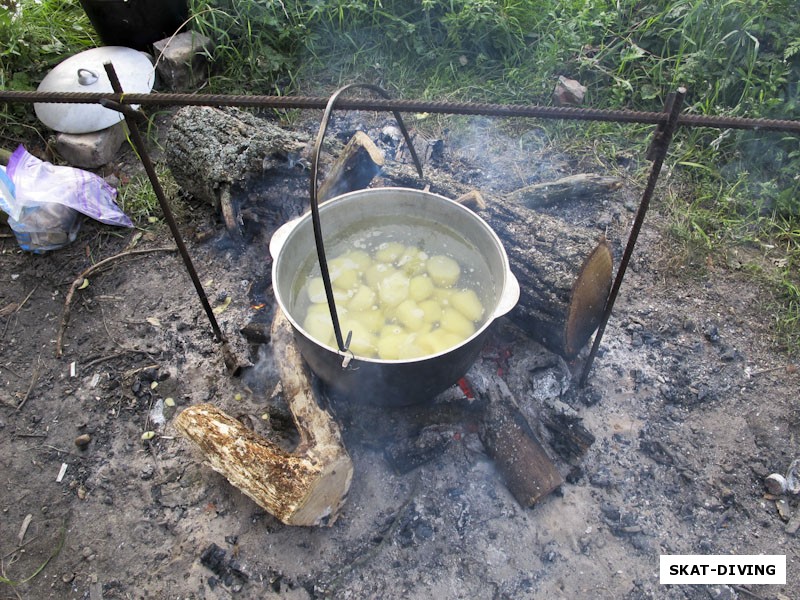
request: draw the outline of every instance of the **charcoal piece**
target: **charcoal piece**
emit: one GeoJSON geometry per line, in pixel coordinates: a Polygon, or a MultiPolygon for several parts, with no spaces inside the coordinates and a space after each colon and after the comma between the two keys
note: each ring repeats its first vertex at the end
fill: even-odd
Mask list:
{"type": "Polygon", "coordinates": [[[395,471],[401,475],[411,471],[441,455],[453,439],[453,432],[450,428],[439,425],[433,425],[423,429],[417,437],[411,440],[401,440],[390,445],[384,452],[386,459],[395,471]]]}

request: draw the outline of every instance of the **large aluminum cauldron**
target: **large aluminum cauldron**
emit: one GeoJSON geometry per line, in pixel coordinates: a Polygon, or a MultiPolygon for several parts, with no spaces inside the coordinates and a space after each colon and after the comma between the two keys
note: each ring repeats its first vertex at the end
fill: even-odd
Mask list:
{"type": "Polygon", "coordinates": [[[292,313],[293,300],[291,293],[297,293],[297,275],[315,252],[315,242],[310,212],[284,225],[275,232],[270,242],[270,252],[273,258],[272,283],[277,302],[292,324],[300,351],[314,373],[335,389],[358,401],[386,405],[407,405],[429,400],[461,378],[477,358],[492,322],[512,309],[519,299],[519,284],[509,268],[508,258],[498,236],[483,220],[470,210],[442,196],[417,190],[400,188],[379,188],[357,191],[339,196],[319,206],[320,221],[326,240],[364,220],[373,223],[400,215],[412,215],[430,222],[438,227],[446,226],[479,252],[488,265],[489,276],[494,280],[489,287],[492,296],[484,304],[488,316],[475,333],[457,346],[441,353],[410,360],[389,360],[355,357],[343,368],[343,364],[350,353],[342,353],[335,347],[322,344],[309,336],[302,328],[302,315],[292,313]]]}

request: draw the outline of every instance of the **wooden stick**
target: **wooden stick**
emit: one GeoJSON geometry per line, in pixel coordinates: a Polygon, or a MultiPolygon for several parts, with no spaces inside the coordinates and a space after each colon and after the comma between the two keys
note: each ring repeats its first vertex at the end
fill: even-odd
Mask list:
{"type": "Polygon", "coordinates": [[[266,510],[287,525],[330,525],[335,521],[346,498],[353,472],[352,462],[344,447],[339,429],[331,415],[317,404],[309,375],[294,341],[290,324],[281,311],[277,311],[272,327],[271,338],[285,398],[300,435],[300,442],[294,452],[288,452],[273,442],[254,433],[239,421],[210,405],[204,404],[189,407],[179,414],[175,421],[176,428],[186,437],[197,444],[210,466],[266,510]]]}
{"type": "Polygon", "coordinates": [[[127,256],[166,251],[176,251],[175,247],[160,247],[150,249],[132,250],[126,251],[102,260],[86,269],[72,282],[66,297],[59,331],[56,342],[56,357],[61,359],[62,353],[63,338],[70,314],[70,305],[74,294],[76,290],[89,275],[113,261],[127,256]]]}

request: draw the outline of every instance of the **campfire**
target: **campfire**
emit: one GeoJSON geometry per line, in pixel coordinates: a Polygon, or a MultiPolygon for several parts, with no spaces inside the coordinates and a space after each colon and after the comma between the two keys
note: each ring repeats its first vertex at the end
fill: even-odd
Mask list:
{"type": "MultiPolygon", "coordinates": [[[[601,322],[612,285],[613,257],[612,243],[595,227],[575,224],[541,210],[567,196],[602,200],[620,189],[619,180],[586,173],[528,186],[494,197],[434,168],[439,149],[423,138],[412,139],[403,128],[384,125],[375,139],[359,130],[342,146],[338,140],[311,150],[309,138],[237,110],[188,107],[176,113],[169,136],[168,162],[177,182],[192,194],[216,206],[233,244],[243,248],[246,241],[288,236],[277,228],[307,210],[305,165],[322,163],[325,174],[317,194],[322,201],[367,188],[389,195],[417,192],[451,199],[498,235],[516,290],[507,323],[487,322],[465,364],[450,373],[453,351],[438,352],[439,359],[371,360],[340,346],[347,331],[342,331],[330,351],[334,364],[322,367],[315,360],[319,343],[282,306],[274,311],[268,341],[280,379],[279,387],[300,437],[292,450],[252,431],[235,418],[208,404],[187,407],[175,420],[176,428],[196,444],[207,462],[262,507],[288,525],[331,525],[339,515],[355,472],[337,419],[347,421],[357,411],[394,410],[408,417],[404,436],[390,440],[385,456],[396,471],[405,473],[435,456],[448,441],[435,433],[443,422],[458,423],[476,434],[499,471],[502,480],[522,507],[531,507],[556,489],[595,439],[574,412],[557,405],[534,411],[503,377],[502,361],[519,350],[512,340],[498,345],[496,330],[502,328],[535,348],[541,362],[577,370],[585,361],[587,343],[601,322]],[[414,384],[422,367],[434,360],[428,371],[446,376],[442,389],[414,384]],[[384,371],[401,368],[398,383],[385,385],[384,371]],[[427,178],[417,162],[417,153],[429,162],[427,178]],[[545,443],[536,432],[543,422],[549,435],[545,443]],[[487,343],[498,356],[490,359],[485,348],[487,343]],[[317,374],[326,385],[316,385],[317,374]]],[[[375,201],[371,197],[352,213],[362,214],[375,201]]],[[[284,270],[294,275],[305,254],[284,270]]],[[[411,209],[425,215],[425,203],[411,209]]],[[[258,329],[250,323],[242,331],[258,329]]]]}

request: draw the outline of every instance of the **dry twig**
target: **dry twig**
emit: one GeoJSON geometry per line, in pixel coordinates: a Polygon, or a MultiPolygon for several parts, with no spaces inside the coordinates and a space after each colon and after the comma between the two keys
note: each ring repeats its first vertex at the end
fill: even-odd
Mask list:
{"type": "Polygon", "coordinates": [[[66,297],[62,318],[56,342],[56,357],[60,359],[63,353],[62,347],[63,343],[63,338],[70,314],[70,304],[76,290],[88,276],[99,269],[116,260],[127,256],[164,251],[176,251],[175,247],[161,247],[156,248],[126,251],[107,258],[91,266],[82,272],[73,282],[70,287],[66,297]]]}
{"type": "Polygon", "coordinates": [[[37,359],[37,363],[32,376],[31,381],[25,395],[19,404],[16,408],[17,411],[21,410],[29,398],[38,381],[41,371],[41,359],[40,355],[37,359]]]}

